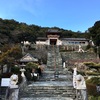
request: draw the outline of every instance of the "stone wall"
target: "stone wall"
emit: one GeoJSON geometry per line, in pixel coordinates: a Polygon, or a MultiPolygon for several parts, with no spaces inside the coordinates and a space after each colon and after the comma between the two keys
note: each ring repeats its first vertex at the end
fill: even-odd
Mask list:
{"type": "Polygon", "coordinates": [[[72,60],[89,60],[96,59],[97,58],[95,53],[85,52],[80,52],[82,53],[78,52],[61,52],[62,59],[65,61],[69,60],[67,61],[72,60]]]}

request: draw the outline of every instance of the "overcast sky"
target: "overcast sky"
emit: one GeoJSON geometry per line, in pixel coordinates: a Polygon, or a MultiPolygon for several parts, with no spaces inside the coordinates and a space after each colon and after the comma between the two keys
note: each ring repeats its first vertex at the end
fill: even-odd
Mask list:
{"type": "Polygon", "coordinates": [[[75,31],[75,32],[78,31],[84,32],[85,31],[90,27],[92,27],[96,21],[100,20],[100,0],[0,0],[0,18],[5,19],[13,19],[19,22],[23,22],[30,25],[30,24],[34,24],[43,27],[54,27],[54,26],[65,29],[75,31]]]}

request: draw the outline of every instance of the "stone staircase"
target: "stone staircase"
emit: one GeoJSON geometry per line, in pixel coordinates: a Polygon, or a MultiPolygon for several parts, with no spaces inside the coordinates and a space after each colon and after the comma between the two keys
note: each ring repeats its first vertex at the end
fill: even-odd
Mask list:
{"type": "Polygon", "coordinates": [[[72,76],[70,72],[66,72],[64,69],[63,72],[59,72],[59,76],[56,78],[54,75],[54,71],[47,71],[45,70],[43,74],[43,78],[42,76],[41,79],[39,81],[35,82],[31,82],[31,84],[30,84],[24,88],[24,91],[20,91],[19,98],[19,100],[77,100],[75,99],[76,95],[75,92],[76,92],[72,85],[72,76]]]}
{"type": "Polygon", "coordinates": [[[62,66],[62,60],[59,52],[59,48],[57,47],[58,48],[52,47],[54,48],[49,48],[48,56],[47,59],[48,57],[47,66],[45,68],[44,73],[43,71],[43,76],[39,79],[40,80],[36,82],[32,82],[25,87],[23,88],[25,89],[20,90],[19,95],[19,100],[82,100],[81,98],[77,99],[76,98],[76,91],[73,87],[72,77],[72,73],[67,70],[68,69],[63,69],[62,66]],[[54,68],[55,64],[54,60],[53,60],[56,55],[56,68],[54,68]],[[56,74],[55,76],[55,72],[58,72],[57,76],[56,74]],[[54,49],[55,51],[55,52],[53,51],[54,49]]]}
{"type": "MultiPolygon", "coordinates": [[[[71,77],[70,72],[67,76],[64,74],[62,75],[61,73],[58,78],[54,78],[54,76],[53,75],[49,77],[49,75],[51,75],[50,71],[48,75],[46,75],[46,73],[42,76],[44,77],[40,79],[40,81],[35,82],[31,82],[31,84],[30,84],[24,88],[24,91],[20,91],[19,98],[19,100],[76,100],[75,98],[76,94],[75,96],[75,90],[72,85],[72,75],[71,77]]],[[[82,100],[81,98],[80,100],[82,100]]]]}
{"type": "Polygon", "coordinates": [[[37,100],[41,100],[41,98],[50,98],[48,99],[52,100],[52,98],[58,98],[57,100],[67,100],[69,97],[69,100],[73,100],[74,97],[75,99],[75,92],[72,86],[68,85],[70,83],[65,82],[61,82],[57,81],[59,82],[55,81],[56,82],[50,81],[52,82],[49,81],[47,82],[37,82],[30,85],[26,88],[25,88],[24,92],[22,92],[20,93],[21,97],[20,100],[25,100],[27,97],[27,100],[36,100],[37,97],[39,99],[37,100]],[[64,99],[58,99],[61,98],[62,98],[64,99]]]}
{"type": "Polygon", "coordinates": [[[56,46],[52,45],[54,46],[50,46],[48,47],[47,60],[47,65],[50,69],[51,66],[53,70],[54,67],[58,68],[59,66],[59,71],[61,67],[62,69],[62,60],[59,50],[59,46],[56,46]]]}

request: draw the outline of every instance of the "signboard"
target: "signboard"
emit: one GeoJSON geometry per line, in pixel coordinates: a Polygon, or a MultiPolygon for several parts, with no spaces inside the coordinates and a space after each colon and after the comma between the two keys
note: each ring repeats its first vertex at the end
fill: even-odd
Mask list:
{"type": "Polygon", "coordinates": [[[1,86],[5,86],[8,87],[9,86],[10,78],[2,78],[1,81],[1,86]]]}

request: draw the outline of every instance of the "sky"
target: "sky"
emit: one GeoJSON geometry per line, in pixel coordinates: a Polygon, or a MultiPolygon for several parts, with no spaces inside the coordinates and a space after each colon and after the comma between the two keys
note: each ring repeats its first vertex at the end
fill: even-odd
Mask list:
{"type": "Polygon", "coordinates": [[[36,25],[43,27],[57,27],[62,28],[66,30],[71,30],[75,32],[79,31],[84,32],[89,28],[93,26],[96,21],[100,20],[100,0],[0,0],[0,18],[5,19],[13,19],[19,22],[21,22],[25,23],[29,25],[33,24],[36,25]]]}

